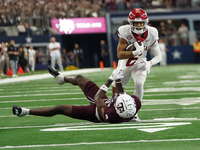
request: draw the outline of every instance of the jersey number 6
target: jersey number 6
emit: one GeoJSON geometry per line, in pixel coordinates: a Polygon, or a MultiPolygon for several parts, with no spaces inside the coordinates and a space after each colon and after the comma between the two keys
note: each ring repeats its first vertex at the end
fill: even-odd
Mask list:
{"type": "Polygon", "coordinates": [[[138,59],[139,58],[129,58],[129,59],[126,64],[126,68],[127,67],[134,65],[135,63],[138,59]]]}

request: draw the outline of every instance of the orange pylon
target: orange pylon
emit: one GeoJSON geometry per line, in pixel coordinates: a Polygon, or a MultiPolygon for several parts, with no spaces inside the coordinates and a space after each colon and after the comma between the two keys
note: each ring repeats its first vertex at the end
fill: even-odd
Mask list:
{"type": "Polygon", "coordinates": [[[104,68],[104,64],[103,61],[100,61],[100,68],[103,69],[104,68]]]}
{"type": "Polygon", "coordinates": [[[18,74],[24,74],[24,72],[22,68],[23,67],[19,67],[18,72],[18,74]]]}
{"type": "Polygon", "coordinates": [[[116,61],[113,61],[113,68],[116,69],[117,68],[117,64],[116,61]]]}
{"type": "Polygon", "coordinates": [[[8,76],[12,76],[13,74],[10,68],[9,69],[7,73],[8,76]]]}

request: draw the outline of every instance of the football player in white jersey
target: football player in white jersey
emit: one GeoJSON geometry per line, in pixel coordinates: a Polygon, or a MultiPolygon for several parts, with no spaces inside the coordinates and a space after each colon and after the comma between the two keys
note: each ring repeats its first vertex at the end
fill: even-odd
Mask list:
{"type": "MultiPolygon", "coordinates": [[[[134,95],[138,97],[141,101],[143,97],[143,88],[146,78],[148,72],[149,75],[151,66],[156,64],[160,62],[162,58],[158,44],[158,32],[156,28],[147,25],[149,20],[147,14],[143,9],[139,8],[134,8],[129,14],[128,20],[129,24],[120,26],[118,30],[119,41],[117,49],[117,55],[119,59],[117,68],[121,68],[124,75],[124,77],[122,80],[122,84],[124,88],[128,83],[131,77],[133,78],[135,84],[135,88],[134,95]],[[150,48],[153,53],[154,56],[151,60],[147,61],[146,58],[147,52],[150,48]],[[136,49],[135,51],[126,51],[126,47],[133,42],[136,49]],[[141,43],[141,45],[139,44],[137,43],[141,43]]],[[[113,97],[116,90],[115,86],[115,82],[114,81],[112,85],[113,87],[113,97]]],[[[137,116],[136,114],[135,119],[136,121],[141,119],[137,116]]]]}

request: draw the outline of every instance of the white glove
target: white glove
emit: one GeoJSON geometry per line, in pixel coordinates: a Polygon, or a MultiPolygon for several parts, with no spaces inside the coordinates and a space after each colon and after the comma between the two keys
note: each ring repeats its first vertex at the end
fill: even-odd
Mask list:
{"type": "Polygon", "coordinates": [[[146,59],[142,58],[144,59],[142,59],[145,64],[145,68],[148,74],[150,74],[150,69],[152,65],[151,61],[146,61],[146,59]]]}
{"type": "Polygon", "coordinates": [[[137,43],[139,42],[134,42],[134,45],[136,49],[136,50],[131,52],[134,54],[132,55],[137,56],[143,53],[144,51],[144,45],[141,41],[141,46],[137,43]]]}
{"type": "Polygon", "coordinates": [[[114,81],[120,79],[122,79],[124,77],[122,71],[123,70],[118,68],[114,70],[109,78],[110,80],[114,81]]]}

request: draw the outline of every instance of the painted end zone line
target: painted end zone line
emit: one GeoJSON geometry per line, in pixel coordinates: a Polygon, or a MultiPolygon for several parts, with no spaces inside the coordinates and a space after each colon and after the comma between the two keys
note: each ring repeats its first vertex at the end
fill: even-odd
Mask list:
{"type": "Polygon", "coordinates": [[[5,149],[20,148],[27,148],[42,147],[51,147],[66,146],[70,146],[85,145],[93,145],[108,144],[118,144],[133,143],[144,143],[159,142],[170,142],[185,141],[199,141],[200,139],[200,138],[194,138],[192,139],[171,139],[155,140],[146,140],[130,141],[121,141],[105,142],[90,142],[74,143],[58,144],[41,145],[32,145],[16,146],[10,146],[0,147],[0,149],[5,149]]]}

